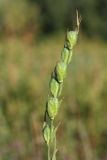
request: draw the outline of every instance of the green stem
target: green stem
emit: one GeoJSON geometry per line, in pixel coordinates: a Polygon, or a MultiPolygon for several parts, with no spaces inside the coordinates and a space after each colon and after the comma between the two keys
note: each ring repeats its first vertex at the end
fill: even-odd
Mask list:
{"type": "MultiPolygon", "coordinates": [[[[52,160],[51,155],[51,151],[52,141],[52,137],[51,135],[50,137],[50,141],[48,147],[48,160],[52,160]]],[[[50,125],[50,130],[52,136],[52,130],[53,125],[53,121],[52,119],[50,125]]]]}
{"type": "Polygon", "coordinates": [[[53,125],[53,121],[52,119],[50,125],[50,129],[51,135],[50,144],[52,144],[52,129],[53,125]]]}
{"type": "Polygon", "coordinates": [[[53,151],[52,160],[56,160],[56,154],[57,150],[56,141],[56,132],[55,130],[54,136],[53,147],[53,151]]]}
{"type": "Polygon", "coordinates": [[[48,150],[48,160],[51,160],[50,151],[50,145],[49,143],[48,150]]]}
{"type": "Polygon", "coordinates": [[[56,154],[57,150],[56,143],[56,133],[55,135],[54,144],[54,148],[52,160],[56,160],[56,154]]]}

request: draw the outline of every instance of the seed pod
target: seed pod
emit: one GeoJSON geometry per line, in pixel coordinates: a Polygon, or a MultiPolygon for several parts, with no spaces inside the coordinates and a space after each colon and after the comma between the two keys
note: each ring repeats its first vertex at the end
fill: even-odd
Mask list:
{"type": "Polygon", "coordinates": [[[52,97],[48,99],[47,107],[47,111],[50,118],[51,119],[53,120],[57,114],[58,113],[59,105],[58,99],[56,98],[54,98],[52,97]]]}
{"type": "Polygon", "coordinates": [[[61,55],[62,61],[66,63],[67,65],[68,61],[69,55],[69,50],[66,48],[64,48],[61,55]]]}
{"type": "Polygon", "coordinates": [[[48,146],[50,141],[51,135],[51,134],[49,126],[47,123],[44,123],[43,129],[43,133],[44,139],[47,144],[48,146]]]}
{"type": "Polygon", "coordinates": [[[57,97],[59,89],[59,84],[53,77],[50,82],[50,88],[51,94],[55,97],[57,97]]]}
{"type": "Polygon", "coordinates": [[[65,43],[65,47],[69,48],[70,51],[75,45],[77,41],[78,32],[76,31],[67,31],[66,42],[65,43]]]}
{"type": "Polygon", "coordinates": [[[62,83],[64,78],[65,78],[66,74],[67,66],[64,62],[59,62],[56,67],[56,73],[58,81],[58,82],[62,83]]]}

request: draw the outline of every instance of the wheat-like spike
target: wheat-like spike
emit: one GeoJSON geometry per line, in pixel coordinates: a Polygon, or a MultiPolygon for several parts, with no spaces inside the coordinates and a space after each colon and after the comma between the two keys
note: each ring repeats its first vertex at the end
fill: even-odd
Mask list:
{"type": "Polygon", "coordinates": [[[49,88],[50,90],[50,94],[47,101],[46,105],[46,109],[44,122],[43,131],[43,135],[48,148],[48,160],[56,160],[57,147],[56,146],[56,134],[57,126],[55,129],[54,125],[54,121],[56,116],[57,116],[60,106],[61,101],[59,98],[60,95],[62,91],[63,82],[66,76],[68,64],[69,64],[72,58],[72,55],[73,49],[77,41],[79,29],[79,27],[81,20],[78,15],[78,10],[77,13],[77,26],[75,30],[73,31],[71,31],[67,30],[67,32],[65,40],[64,47],[61,54],[61,58],[59,62],[56,65],[54,69],[53,73],[51,77],[49,88]]]}

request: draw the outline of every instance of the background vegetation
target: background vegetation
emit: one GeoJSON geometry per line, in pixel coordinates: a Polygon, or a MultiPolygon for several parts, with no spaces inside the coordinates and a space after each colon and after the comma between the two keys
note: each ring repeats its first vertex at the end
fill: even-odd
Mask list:
{"type": "Polygon", "coordinates": [[[63,94],[64,99],[61,107],[60,114],[57,118],[58,122],[61,121],[61,124],[57,134],[59,147],[58,158],[60,160],[107,160],[107,129],[106,125],[107,119],[107,70],[106,72],[107,64],[107,47],[106,43],[107,35],[107,0],[81,0],[77,1],[65,0],[4,0],[0,0],[0,160],[41,160],[46,159],[46,155],[44,143],[41,132],[42,128],[44,111],[45,111],[45,104],[48,94],[48,85],[50,78],[50,74],[60,55],[64,40],[66,28],[75,26],[75,10],[78,9],[82,16],[82,20],[81,31],[78,44],[74,51],[72,62],[68,70],[68,75],[64,85],[63,94]]]}

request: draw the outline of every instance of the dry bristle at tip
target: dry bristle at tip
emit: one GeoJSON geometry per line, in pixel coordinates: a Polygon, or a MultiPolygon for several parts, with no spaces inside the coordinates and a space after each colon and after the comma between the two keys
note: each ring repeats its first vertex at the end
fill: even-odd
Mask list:
{"type": "Polygon", "coordinates": [[[76,15],[77,19],[76,17],[77,23],[77,29],[79,33],[79,27],[82,19],[81,14],[79,17],[78,10],[76,10],[76,15]]]}

